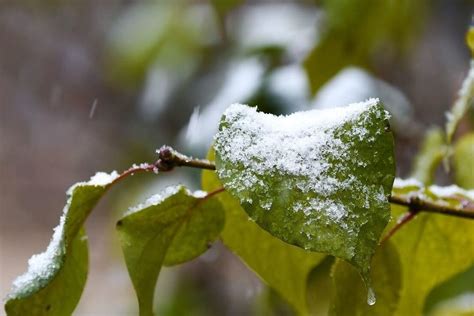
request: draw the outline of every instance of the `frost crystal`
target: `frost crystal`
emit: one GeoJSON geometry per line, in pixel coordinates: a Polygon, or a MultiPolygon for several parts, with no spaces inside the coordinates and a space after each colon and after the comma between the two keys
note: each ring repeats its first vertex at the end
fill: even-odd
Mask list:
{"type": "Polygon", "coordinates": [[[98,172],[93,176],[91,178],[87,183],[87,185],[103,186],[109,184],[115,180],[119,175],[116,171],[111,172],[113,173],[98,172]]]}

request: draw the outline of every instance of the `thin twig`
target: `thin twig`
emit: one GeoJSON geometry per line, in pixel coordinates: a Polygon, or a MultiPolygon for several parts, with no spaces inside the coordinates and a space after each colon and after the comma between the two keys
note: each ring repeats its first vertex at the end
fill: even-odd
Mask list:
{"type": "Polygon", "coordinates": [[[214,163],[204,159],[196,159],[185,155],[178,152],[169,146],[163,146],[158,150],[159,158],[156,162],[152,164],[148,163],[143,163],[137,166],[135,165],[121,173],[111,184],[111,185],[116,183],[129,176],[137,173],[146,172],[152,172],[156,173],[163,172],[168,172],[172,170],[176,167],[184,166],[202,169],[215,170],[215,165],[214,163]]]}
{"type": "Polygon", "coordinates": [[[201,205],[199,204],[203,203],[212,197],[216,195],[225,191],[225,188],[221,187],[217,189],[207,193],[206,195],[201,198],[197,201],[196,205],[201,205]]]}
{"type": "Polygon", "coordinates": [[[137,173],[146,172],[153,172],[157,173],[158,169],[157,168],[154,164],[150,164],[146,163],[138,166],[134,166],[128,169],[123,172],[109,184],[112,185],[131,175],[133,175],[137,173]]]}
{"type": "Polygon", "coordinates": [[[177,166],[184,166],[202,169],[212,170],[216,170],[215,164],[205,159],[198,159],[187,156],[178,152],[169,146],[163,146],[158,150],[159,158],[156,164],[159,169],[162,168],[168,171],[172,169],[177,166]]]}
{"type": "Polygon", "coordinates": [[[204,200],[209,198],[220,193],[224,192],[225,190],[225,188],[223,187],[221,187],[217,189],[207,193],[208,194],[201,199],[204,200]]]}

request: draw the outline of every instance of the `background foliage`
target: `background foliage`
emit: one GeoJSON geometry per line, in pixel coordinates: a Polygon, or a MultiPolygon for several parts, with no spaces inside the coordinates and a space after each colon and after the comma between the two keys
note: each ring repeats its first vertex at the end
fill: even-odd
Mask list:
{"type": "MultiPolygon", "coordinates": [[[[303,1],[282,4],[252,5],[244,1],[212,1],[208,3],[155,1],[135,3],[85,1],[80,4],[58,0],[45,2],[19,1],[0,4],[0,42],[2,46],[0,64],[0,119],[2,175],[1,186],[1,296],[7,293],[12,279],[23,271],[28,257],[44,248],[64,202],[64,188],[98,170],[122,169],[132,162],[154,160],[151,149],[162,143],[172,143],[185,152],[204,157],[223,108],[236,101],[257,104],[266,111],[279,113],[345,103],[372,96],[382,97],[398,122],[394,127],[396,135],[398,176],[408,176],[410,169],[423,183],[457,183],[466,188],[472,188],[472,134],[472,111],[460,124],[453,147],[452,170],[448,175],[439,165],[444,144],[439,132],[434,141],[422,141],[429,126],[444,124],[444,112],[449,109],[468,69],[469,52],[464,45],[464,34],[471,17],[472,1],[401,1],[389,10],[380,1],[364,1],[354,10],[354,1],[303,1]],[[428,162],[411,164],[411,159],[420,146],[428,162]],[[360,66],[364,72],[338,72],[347,66],[360,66]],[[353,95],[353,100],[341,99],[353,95]]],[[[217,244],[201,258],[176,269],[165,269],[160,278],[157,308],[164,314],[176,315],[191,310],[205,314],[237,314],[269,310],[276,313],[289,312],[280,296],[284,290],[269,291],[232,255],[217,244]]],[[[183,182],[194,188],[198,187],[198,173],[177,173],[168,178],[134,180],[101,204],[88,222],[92,262],[88,282],[77,313],[135,313],[135,300],[120,255],[113,224],[124,208],[170,182],[183,182]],[[112,296],[118,298],[113,306],[106,304],[112,296]],[[110,288],[110,282],[123,285],[110,288]]],[[[439,316],[447,306],[436,302],[451,300],[470,289],[447,291],[442,288],[464,288],[452,284],[470,277],[455,277],[470,269],[466,266],[452,271],[443,264],[435,290],[419,290],[429,298],[423,307],[420,299],[414,309],[439,316]]],[[[426,230],[436,236],[440,226],[445,238],[458,238],[448,230],[465,225],[466,235],[473,224],[453,220],[449,225],[420,217],[394,238],[393,242],[426,230]]],[[[435,273],[428,268],[436,257],[412,258],[412,246],[399,253],[401,263],[415,261],[418,271],[426,271],[426,275],[414,276],[401,269],[401,277],[418,285],[423,278],[431,278],[435,273]]],[[[351,276],[341,263],[336,263],[341,279],[350,282],[351,276]]],[[[444,243],[443,252],[456,252],[444,243]]],[[[308,266],[320,262],[315,258],[308,261],[308,266]]],[[[318,273],[302,269],[301,275],[318,273]]],[[[405,307],[412,302],[402,300],[405,307]]]]}

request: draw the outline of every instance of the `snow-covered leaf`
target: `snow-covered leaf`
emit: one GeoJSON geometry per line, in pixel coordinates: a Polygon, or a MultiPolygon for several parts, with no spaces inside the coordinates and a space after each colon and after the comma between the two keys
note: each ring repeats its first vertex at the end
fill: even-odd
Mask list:
{"type": "Polygon", "coordinates": [[[328,253],[348,261],[357,267],[365,280],[369,280],[369,264],[380,236],[390,217],[390,208],[388,200],[394,177],[393,138],[388,125],[388,115],[376,98],[366,102],[354,104],[347,107],[296,113],[288,116],[275,116],[258,112],[253,108],[242,105],[233,105],[224,112],[215,142],[217,174],[227,190],[240,201],[243,208],[256,223],[273,235],[286,242],[308,250],[328,253]]]}
{"type": "Polygon", "coordinates": [[[7,298],[5,309],[8,315],[70,315],[78,303],[87,278],[88,262],[88,255],[87,238],[82,227],[88,215],[109,186],[118,175],[114,171],[112,174],[98,173],[87,182],[80,182],[71,187],[68,191],[69,198],[65,207],[58,226],[54,229],[54,233],[51,241],[45,252],[33,256],[29,261],[28,271],[14,280],[12,291],[7,298]]]}
{"type": "Polygon", "coordinates": [[[200,191],[192,193],[182,186],[168,188],[159,194],[153,196],[144,203],[128,211],[122,219],[117,223],[117,227],[127,267],[138,298],[140,315],[153,315],[153,307],[154,288],[162,265],[172,265],[182,263],[193,259],[207,250],[209,244],[217,238],[224,225],[224,212],[220,203],[215,197],[208,198],[204,192],[200,191]]]}
{"type": "MultiPolygon", "coordinates": [[[[310,272],[316,265],[324,259],[325,255],[304,250],[286,243],[268,233],[251,220],[240,205],[239,201],[226,192],[217,195],[225,210],[226,216],[226,222],[221,237],[224,244],[239,257],[266,283],[284,298],[300,315],[308,315],[308,308],[306,300],[307,279],[310,272]]],[[[223,187],[214,171],[204,171],[202,179],[203,189],[210,191],[223,187]]],[[[211,150],[208,156],[208,160],[214,160],[214,152],[211,150]]]]}

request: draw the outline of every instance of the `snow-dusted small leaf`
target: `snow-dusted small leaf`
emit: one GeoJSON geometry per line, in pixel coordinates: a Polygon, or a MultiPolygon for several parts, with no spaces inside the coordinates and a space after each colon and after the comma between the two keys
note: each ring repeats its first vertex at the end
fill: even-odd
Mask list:
{"type": "Polygon", "coordinates": [[[7,298],[5,309],[8,315],[70,315],[78,303],[87,278],[88,260],[87,238],[82,228],[84,222],[91,211],[108,187],[118,175],[114,171],[112,174],[98,173],[87,182],[77,183],[68,190],[69,197],[60,220],[60,224],[55,228],[53,237],[46,251],[32,257],[29,261],[28,271],[14,281],[12,291],[7,298]]]}
{"type": "Polygon", "coordinates": [[[163,264],[170,265],[182,263],[193,259],[207,250],[209,243],[214,241],[218,236],[224,225],[224,213],[220,203],[215,197],[208,198],[204,192],[200,191],[192,193],[182,186],[168,188],[161,193],[150,198],[143,204],[132,209],[117,223],[117,227],[127,267],[138,298],[140,315],[153,315],[153,307],[154,288],[160,271],[163,264]]]}
{"type": "MultiPolygon", "coordinates": [[[[217,196],[222,203],[226,216],[225,226],[221,236],[223,243],[242,260],[267,284],[292,306],[299,315],[309,315],[306,296],[308,276],[312,269],[327,256],[323,254],[307,251],[295,246],[286,243],[268,233],[251,220],[240,205],[239,201],[226,192],[217,196]]],[[[203,189],[210,191],[221,188],[222,184],[217,177],[216,173],[212,171],[203,171],[202,182],[203,189]]],[[[209,160],[214,161],[214,153],[212,149],[207,156],[209,160]]]]}
{"type": "Polygon", "coordinates": [[[245,210],[256,223],[273,235],[286,242],[308,250],[328,253],[346,260],[357,267],[367,282],[369,278],[369,264],[380,236],[390,217],[390,208],[388,200],[394,177],[393,138],[388,125],[388,116],[377,99],[370,100],[341,108],[300,112],[287,116],[275,116],[258,112],[253,108],[242,105],[232,105],[223,115],[215,143],[217,174],[227,190],[238,199],[245,210]]]}

